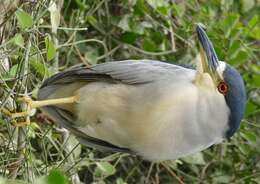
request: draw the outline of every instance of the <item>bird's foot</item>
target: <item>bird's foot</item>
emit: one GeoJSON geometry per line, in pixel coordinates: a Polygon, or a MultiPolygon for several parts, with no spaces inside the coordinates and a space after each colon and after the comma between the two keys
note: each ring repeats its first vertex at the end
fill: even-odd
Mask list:
{"type": "Polygon", "coordinates": [[[15,125],[18,127],[25,126],[30,124],[30,115],[33,108],[33,100],[31,98],[27,97],[20,97],[17,99],[17,103],[18,102],[24,103],[25,107],[24,108],[25,110],[21,112],[10,112],[8,109],[4,108],[1,109],[1,113],[2,113],[7,116],[11,118],[12,119],[17,119],[17,118],[21,119],[22,117],[23,121],[21,122],[17,122],[17,120],[15,125]]]}
{"type": "Polygon", "coordinates": [[[54,105],[65,104],[77,103],[78,99],[77,96],[71,96],[69,97],[53,99],[49,99],[40,101],[34,101],[29,97],[19,97],[16,102],[20,102],[26,106],[22,109],[26,109],[25,110],[21,112],[17,112],[13,113],[6,109],[2,108],[1,111],[1,112],[12,119],[23,118],[25,121],[18,123],[17,122],[17,126],[22,126],[31,124],[30,123],[30,116],[31,116],[33,111],[32,110],[39,107],[54,105]]]}

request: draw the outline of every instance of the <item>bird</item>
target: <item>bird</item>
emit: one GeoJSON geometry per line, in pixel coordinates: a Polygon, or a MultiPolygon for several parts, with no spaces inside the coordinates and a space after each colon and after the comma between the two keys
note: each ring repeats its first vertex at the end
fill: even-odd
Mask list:
{"type": "Polygon", "coordinates": [[[219,60],[213,46],[203,26],[197,24],[196,31],[200,46],[200,58],[195,69],[169,63],[148,59],[115,61],[98,64],[92,66],[78,65],[56,74],[45,80],[38,91],[38,101],[31,102],[31,108],[38,107],[62,127],[67,129],[76,136],[80,143],[104,151],[122,152],[140,156],[144,159],[155,162],[178,159],[203,150],[228,138],[232,137],[238,128],[243,117],[246,101],[246,92],[243,80],[238,71],[226,62],[219,60]]]}

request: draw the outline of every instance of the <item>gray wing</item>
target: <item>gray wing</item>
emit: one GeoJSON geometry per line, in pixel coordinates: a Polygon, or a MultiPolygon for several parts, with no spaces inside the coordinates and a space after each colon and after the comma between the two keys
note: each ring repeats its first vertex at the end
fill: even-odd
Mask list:
{"type": "MultiPolygon", "coordinates": [[[[57,74],[51,77],[44,82],[40,88],[38,94],[38,99],[43,100],[48,98],[48,96],[62,89],[64,86],[81,81],[88,83],[91,82],[97,82],[99,81],[113,83],[123,83],[131,85],[138,85],[151,82],[165,78],[176,76],[185,75],[185,71],[189,70],[180,66],[169,64],[157,61],[145,60],[127,60],[125,61],[111,62],[97,65],[90,67],[80,65],[69,69],[63,72],[57,74]]],[[[94,138],[87,135],[83,132],[75,125],[76,117],[69,112],[56,106],[49,106],[41,108],[44,111],[63,127],[67,128],[69,130],[74,134],[75,134],[81,143],[95,147],[102,150],[107,150],[131,153],[133,153],[132,151],[126,148],[122,148],[111,144],[105,141],[94,138]]]]}
{"type": "Polygon", "coordinates": [[[87,67],[82,65],[78,66],[57,74],[48,79],[43,83],[42,88],[48,85],[59,84],[63,84],[70,83],[76,81],[83,81],[90,82],[101,81],[114,82],[112,83],[120,82],[128,84],[140,84],[147,83],[164,78],[175,76],[180,74],[184,74],[189,69],[176,65],[166,63],[152,60],[124,60],[126,61],[107,62],[109,63],[99,64],[91,67],[87,67]]]}

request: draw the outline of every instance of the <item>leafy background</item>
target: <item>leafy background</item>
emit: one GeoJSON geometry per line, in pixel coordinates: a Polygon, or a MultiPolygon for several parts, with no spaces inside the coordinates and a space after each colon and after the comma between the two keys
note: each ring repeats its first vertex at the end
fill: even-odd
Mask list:
{"type": "Polygon", "coordinates": [[[197,154],[174,161],[159,163],[152,163],[145,161],[138,157],[115,153],[103,153],[79,144],[76,139],[65,130],[57,126],[47,117],[39,111],[33,113],[30,124],[22,127],[16,125],[26,120],[22,118],[12,119],[2,112],[0,116],[0,173],[2,177],[0,183],[78,183],[114,183],[118,184],[133,183],[241,183],[252,184],[260,183],[260,126],[259,122],[260,106],[260,0],[216,0],[212,1],[200,0],[101,0],[58,0],[50,2],[49,0],[4,0],[0,6],[0,86],[1,108],[6,108],[13,112],[24,110],[24,105],[18,102],[17,97],[25,95],[35,98],[39,87],[46,78],[75,64],[83,63],[90,65],[115,60],[147,58],[182,64],[195,64],[198,51],[198,43],[195,32],[195,23],[200,22],[206,26],[208,34],[216,49],[219,59],[224,60],[239,70],[246,84],[248,98],[246,112],[239,131],[231,139],[197,154]]]}

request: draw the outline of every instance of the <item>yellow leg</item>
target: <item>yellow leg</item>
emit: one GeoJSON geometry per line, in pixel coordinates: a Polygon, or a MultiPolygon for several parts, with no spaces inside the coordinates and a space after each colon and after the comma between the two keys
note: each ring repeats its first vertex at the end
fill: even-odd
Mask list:
{"type": "Polygon", "coordinates": [[[64,98],[53,99],[38,101],[32,101],[30,98],[31,102],[30,100],[31,106],[31,108],[35,108],[51,105],[65,104],[70,103],[75,103],[76,101],[76,96],[73,96],[64,98]]]}
{"type": "Polygon", "coordinates": [[[32,109],[50,105],[54,105],[71,103],[75,103],[77,99],[76,96],[73,96],[69,97],[55,99],[51,99],[39,101],[33,101],[31,98],[27,97],[21,97],[16,100],[27,104],[26,111],[22,112],[11,113],[11,112],[4,108],[1,109],[1,113],[2,112],[8,116],[9,116],[14,119],[15,118],[23,117],[26,119],[25,122],[20,122],[15,125],[19,127],[23,126],[31,124],[30,123],[30,118],[29,116],[32,109]]]}
{"type": "Polygon", "coordinates": [[[19,112],[13,113],[8,110],[4,108],[3,109],[2,107],[1,112],[7,116],[11,117],[12,119],[25,116],[28,114],[26,111],[22,112],[19,112]]]}
{"type": "Polygon", "coordinates": [[[13,118],[22,117],[28,115],[32,109],[41,107],[46,106],[53,105],[64,104],[71,103],[75,103],[77,98],[75,97],[77,96],[72,96],[70,97],[61,98],[55,99],[51,99],[39,101],[34,101],[30,98],[28,97],[24,97],[18,98],[18,101],[21,101],[26,103],[27,105],[27,111],[23,112],[13,113],[12,116],[13,118]]]}
{"type": "Polygon", "coordinates": [[[18,122],[14,125],[17,127],[21,127],[25,126],[30,125],[31,121],[30,123],[30,118],[31,117],[27,116],[25,121],[22,122],[18,122]]]}
{"type": "Polygon", "coordinates": [[[6,115],[11,117],[12,115],[12,113],[8,110],[4,108],[2,108],[1,107],[0,112],[6,115]]]}
{"type": "Polygon", "coordinates": [[[26,121],[22,122],[20,122],[16,123],[17,128],[18,127],[21,127],[27,125],[31,124],[30,123],[30,119],[29,116],[26,115],[29,113],[25,112],[13,113],[8,110],[4,108],[2,108],[1,107],[0,112],[6,115],[7,116],[11,117],[13,119],[18,117],[22,117],[24,116],[26,117],[26,121]]]}

